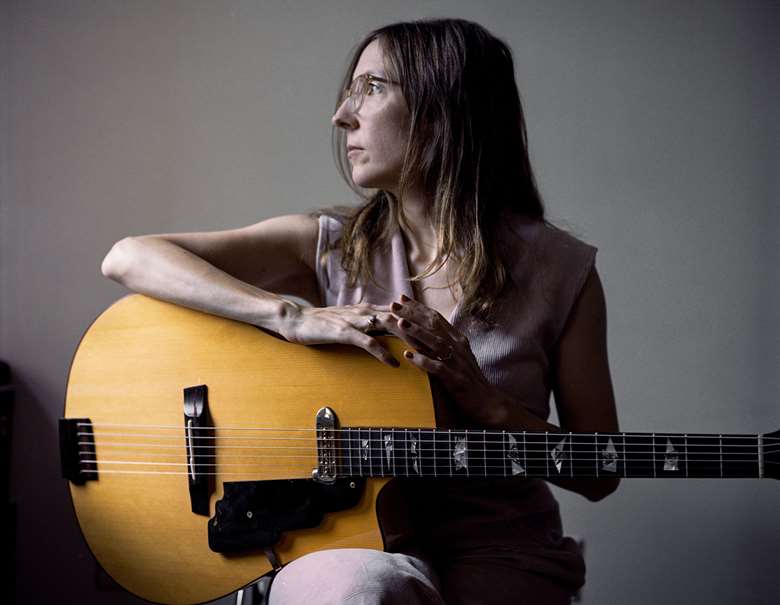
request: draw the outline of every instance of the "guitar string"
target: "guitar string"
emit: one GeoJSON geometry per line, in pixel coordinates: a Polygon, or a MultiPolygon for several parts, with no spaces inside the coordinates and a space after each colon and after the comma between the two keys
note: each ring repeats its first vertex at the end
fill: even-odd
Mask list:
{"type": "MultiPolygon", "coordinates": [[[[85,464],[116,464],[162,466],[189,466],[188,462],[151,461],[139,460],[106,460],[86,459],[80,461],[85,464]]],[[[197,462],[198,468],[209,467],[237,466],[252,469],[271,467],[272,468],[298,468],[293,465],[279,465],[273,464],[267,465],[257,464],[213,462],[213,463],[197,462]]],[[[654,466],[660,463],[642,459],[628,459],[613,460],[617,464],[628,462],[636,468],[643,466],[654,466]]],[[[591,458],[575,460],[572,466],[577,467],[580,463],[586,468],[594,468],[593,462],[601,462],[603,467],[604,460],[600,458],[591,458]]],[[[429,463],[433,466],[443,465],[447,466],[450,460],[439,458],[411,458],[420,462],[429,463]]],[[[719,461],[711,459],[699,459],[693,461],[699,463],[699,468],[719,468],[719,461]]],[[[506,468],[505,460],[512,460],[508,458],[489,458],[489,462],[501,461],[501,465],[488,465],[487,468],[506,468]]],[[[482,468],[484,459],[468,461],[482,468]]],[[[756,466],[756,460],[751,461],[738,461],[738,463],[756,466]]],[[[373,464],[380,464],[377,457],[370,459],[373,464]]],[[[343,460],[338,464],[343,467],[348,463],[343,460]]],[[[571,460],[567,458],[560,461],[567,464],[571,460]]],[[[541,463],[541,458],[531,461],[541,463]]],[[[382,464],[390,464],[382,458],[382,464]]],[[[370,460],[361,458],[364,463],[370,460]]],[[[531,466],[526,463],[521,466],[531,466]]],[[[464,468],[468,467],[467,463],[464,468]]]]}
{"type": "MultiPolygon", "coordinates": [[[[704,447],[705,444],[689,443],[694,440],[720,441],[719,436],[655,433],[655,440],[637,442],[636,439],[645,438],[653,434],[647,433],[619,434],[552,432],[547,433],[531,432],[497,432],[484,434],[478,430],[468,434],[461,430],[437,429],[438,440],[430,431],[433,429],[420,429],[420,433],[432,438],[417,438],[418,443],[438,441],[451,437],[470,439],[472,443],[495,438],[503,438],[510,435],[516,438],[523,436],[527,439],[554,437],[572,440],[575,444],[591,446],[596,438],[602,442],[614,437],[620,440],[624,438],[632,440],[631,446],[644,445],[653,446],[666,445],[665,439],[687,442],[689,447],[704,447]]],[[[403,441],[406,436],[418,433],[417,428],[406,431],[402,429],[337,429],[330,431],[322,431],[322,438],[329,438],[332,433],[341,433],[342,440],[367,438],[374,439],[389,436],[395,441],[403,441]],[[361,432],[368,433],[365,437],[361,432]]],[[[107,436],[116,437],[136,437],[177,440],[184,438],[186,431],[180,426],[175,434],[121,433],[87,432],[78,432],[77,436],[95,439],[107,436]]],[[[210,440],[232,440],[255,441],[280,440],[291,441],[311,441],[311,437],[266,436],[254,437],[247,437],[224,435],[209,436],[205,435],[193,435],[191,439],[210,440]]],[[[766,443],[770,438],[758,435],[733,435],[728,437],[724,434],[723,439],[756,440],[760,437],[765,446],[771,447],[780,446],[780,443],[766,443]]],[[[748,444],[736,444],[724,443],[722,447],[744,447],[748,444]]],[[[273,429],[282,433],[288,429],[273,429]]]]}
{"type": "MultiPolygon", "coordinates": [[[[213,456],[217,450],[224,452],[228,450],[295,450],[305,452],[318,452],[316,446],[286,446],[282,447],[271,445],[266,446],[260,445],[247,446],[235,445],[212,446],[197,446],[198,450],[208,449],[212,454],[196,454],[204,456],[213,456]]],[[[643,454],[655,456],[663,454],[684,454],[706,456],[721,456],[721,449],[704,449],[700,447],[678,450],[676,449],[668,452],[662,448],[651,450],[628,448],[615,449],[615,453],[626,450],[634,456],[643,454]]],[[[116,452],[116,448],[129,447],[128,453],[137,453],[140,448],[175,450],[187,451],[184,445],[173,445],[149,443],[117,443],[109,444],[86,442],[79,443],[86,448],[94,446],[109,448],[111,452],[116,452]]],[[[340,445],[336,446],[339,452],[367,451],[372,450],[385,450],[379,442],[372,445],[358,446],[340,445]]],[[[501,444],[471,444],[462,451],[474,452],[476,456],[483,452],[489,452],[497,450],[501,444]]],[[[760,450],[755,446],[744,446],[744,451],[723,451],[723,455],[727,457],[740,456],[756,456],[760,450]]],[[[593,454],[594,448],[574,448],[566,447],[560,449],[568,454],[593,454]]],[[[556,448],[516,448],[530,454],[539,453],[546,454],[556,448]]],[[[425,447],[419,447],[424,451],[432,451],[437,453],[454,451],[451,447],[436,446],[435,448],[425,447]]],[[[80,454],[89,451],[89,449],[81,449],[80,454]]],[[[395,448],[404,451],[403,447],[395,448]]],[[[603,454],[606,450],[598,450],[603,454]]],[[[763,449],[764,454],[768,453],[763,449]]]]}
{"type": "MultiPolygon", "coordinates": [[[[403,473],[391,474],[351,474],[344,472],[336,476],[347,478],[353,477],[376,478],[389,478],[393,477],[416,478],[477,478],[491,479],[523,477],[534,478],[546,478],[554,475],[543,473],[536,473],[534,469],[528,469],[518,473],[498,472],[486,475],[482,473],[467,474],[466,472],[449,474],[441,471],[436,474],[429,470],[427,474],[407,474],[403,473]]],[[[114,469],[81,469],[80,473],[101,475],[105,474],[165,475],[189,476],[189,471],[165,471],[114,469]]],[[[272,478],[287,479],[298,478],[307,479],[311,477],[311,467],[290,467],[284,474],[281,470],[273,471],[281,474],[277,477],[272,475],[268,479],[272,478]]],[[[239,472],[199,472],[197,476],[246,477],[250,475],[252,479],[258,480],[255,474],[259,470],[248,470],[239,472]]],[[[713,473],[712,475],[688,477],[694,479],[760,478],[756,474],[729,476],[713,473]]],[[[608,476],[615,478],[648,478],[647,475],[632,475],[630,469],[628,474],[617,472],[608,476]]],[[[604,469],[600,469],[600,474],[580,472],[576,478],[605,478],[604,469]]],[[[665,474],[657,478],[685,478],[682,474],[673,475],[665,474]]],[[[566,477],[570,471],[562,470],[558,476],[566,477]]],[[[671,471],[661,471],[667,473],[671,471]]]]}
{"type": "MultiPolygon", "coordinates": [[[[145,447],[171,449],[181,449],[186,446],[163,443],[147,442],[142,443],[121,441],[114,441],[87,440],[77,442],[78,446],[90,447],[94,446],[107,447],[145,447]]],[[[759,445],[757,441],[753,444],[728,444],[713,447],[709,444],[688,444],[687,449],[684,444],[676,443],[680,450],[675,449],[672,453],[680,451],[685,451],[702,454],[709,453],[705,448],[710,448],[713,455],[718,454],[725,449],[749,449],[758,451],[759,445]]],[[[249,445],[245,444],[233,445],[209,445],[199,444],[194,447],[201,449],[217,450],[236,449],[288,449],[309,450],[317,447],[317,443],[311,443],[307,446],[299,445],[249,445]]],[[[633,453],[666,453],[667,443],[640,442],[628,444],[625,449],[630,448],[633,453]],[[653,449],[635,449],[646,446],[653,449]]],[[[595,446],[607,446],[603,443],[599,444],[592,442],[572,443],[562,445],[566,451],[590,453],[595,446]]],[[[357,438],[354,445],[347,444],[328,446],[345,449],[361,449],[360,441],[368,441],[368,447],[373,446],[383,448],[388,444],[380,440],[365,440],[357,438]]],[[[449,451],[453,448],[451,443],[440,443],[435,443],[435,440],[417,440],[416,443],[422,445],[432,443],[437,451],[449,451]]],[[[506,442],[481,442],[477,440],[470,443],[466,442],[466,448],[476,449],[480,447],[488,448],[488,446],[499,447],[506,442]]],[[[764,453],[772,453],[779,450],[780,446],[772,445],[760,447],[764,453]]],[[[523,451],[532,452],[546,452],[555,448],[543,448],[525,447],[523,451]]],[[[393,440],[392,444],[400,443],[403,447],[404,441],[393,440]]],[[[740,452],[731,452],[727,455],[733,455],[740,452]]],[[[255,442],[264,440],[255,438],[255,442]]],[[[185,439],[183,434],[179,439],[185,439]]],[[[622,445],[618,446],[623,449],[622,445]]]]}
{"type": "MultiPolygon", "coordinates": [[[[522,435],[523,431],[468,429],[450,429],[431,427],[347,427],[331,429],[291,427],[245,427],[223,426],[192,426],[192,430],[201,431],[210,430],[223,431],[227,430],[246,431],[308,432],[339,433],[347,433],[359,430],[376,432],[381,431],[387,432],[436,431],[438,435],[450,432],[465,433],[477,435],[485,433],[495,436],[505,434],[522,435]]],[[[546,431],[525,431],[526,435],[531,436],[558,435],[590,438],[597,434],[599,438],[643,436],[649,436],[682,438],[686,435],[690,438],[740,439],[761,437],[765,440],[772,440],[780,443],[780,436],[774,437],[768,434],[758,433],[734,434],[720,434],[716,433],[704,434],[661,432],[576,432],[562,431],[558,432],[546,431]]],[[[179,425],[126,424],[114,423],[92,423],[78,422],[77,427],[117,427],[140,428],[159,428],[183,431],[184,427],[179,425]]]]}
{"type": "MultiPolygon", "coordinates": [[[[665,461],[671,457],[680,459],[681,452],[630,451],[628,456],[617,455],[613,458],[602,455],[593,456],[593,451],[582,450],[569,452],[564,450],[560,459],[564,461],[572,460],[574,465],[610,461],[630,463],[658,464],[662,454],[665,461]],[[638,454],[653,454],[645,456],[638,456],[638,454]]],[[[733,452],[724,457],[714,452],[693,452],[684,457],[686,463],[710,463],[714,465],[727,464],[756,464],[759,453],[745,452],[733,452]]],[[[383,463],[388,453],[374,450],[349,450],[334,448],[342,463],[364,460],[379,461],[383,463]]],[[[432,452],[424,451],[417,454],[409,453],[397,455],[393,452],[389,455],[397,462],[399,458],[401,462],[412,460],[433,461],[435,463],[455,457],[451,450],[440,449],[432,452]]],[[[263,456],[233,455],[220,455],[220,459],[286,459],[303,458],[309,460],[317,460],[317,452],[309,449],[307,454],[267,454],[263,456]]],[[[513,456],[485,450],[471,455],[464,451],[467,460],[480,462],[512,460],[513,456]]],[[[544,450],[526,450],[524,454],[526,461],[537,462],[546,461],[551,452],[544,450]]],[[[81,450],[79,455],[83,463],[119,463],[124,462],[107,459],[93,460],[94,452],[81,450]]],[[[215,455],[205,454],[197,454],[189,455],[182,453],[186,458],[214,460],[215,455]]],[[[152,452],[139,452],[141,459],[147,456],[169,456],[172,454],[159,454],[152,452]]],[[[123,453],[127,455],[136,453],[113,450],[108,456],[123,453]]],[[[168,464],[174,462],[162,461],[150,461],[149,464],[168,464]]],[[[764,464],[780,464],[766,460],[764,464]]],[[[135,463],[140,460],[134,459],[125,462],[135,463]]],[[[512,453],[518,456],[521,450],[512,453]]],[[[208,465],[199,461],[199,465],[208,465]]]]}
{"type": "MultiPolygon", "coordinates": [[[[458,437],[470,437],[477,440],[489,437],[502,437],[506,435],[523,435],[523,431],[503,431],[484,433],[478,429],[467,431],[460,429],[419,429],[427,435],[432,435],[431,431],[435,430],[437,435],[454,435],[458,437]]],[[[175,434],[137,433],[119,433],[100,431],[80,431],[75,434],[80,437],[106,436],[117,437],[146,437],[164,439],[180,439],[186,432],[185,427],[178,427],[175,434]]],[[[328,436],[332,433],[346,433],[346,436],[353,436],[359,431],[367,432],[371,435],[378,433],[395,437],[409,434],[414,435],[418,429],[381,429],[377,428],[366,429],[356,427],[330,430],[324,429],[319,429],[323,436],[328,436]]],[[[530,438],[537,437],[542,438],[546,435],[553,436],[591,441],[597,437],[602,440],[614,437],[623,438],[622,434],[553,432],[543,433],[526,430],[525,435],[530,438]]],[[[677,440],[695,439],[720,440],[719,435],[701,434],[669,433],[626,433],[625,437],[633,439],[655,435],[655,442],[665,437],[677,440]]],[[[222,435],[193,435],[191,439],[210,440],[220,439],[229,440],[267,440],[271,439],[282,440],[311,440],[310,436],[301,437],[269,436],[265,435],[256,437],[248,436],[222,435]]],[[[759,434],[747,434],[743,435],[723,435],[723,438],[750,440],[758,439],[759,434]]],[[[283,432],[289,429],[268,429],[283,432]]],[[[768,438],[763,436],[764,441],[768,438]]]]}

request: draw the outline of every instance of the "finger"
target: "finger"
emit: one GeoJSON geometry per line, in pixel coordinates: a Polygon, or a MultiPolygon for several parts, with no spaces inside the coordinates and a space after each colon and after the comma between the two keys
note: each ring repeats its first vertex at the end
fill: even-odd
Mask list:
{"type": "MultiPolygon", "coordinates": [[[[378,333],[389,333],[396,334],[398,332],[397,323],[397,316],[389,312],[377,312],[366,317],[360,319],[365,322],[367,326],[363,331],[373,334],[378,333]],[[372,322],[372,318],[375,320],[372,322]]],[[[360,329],[360,326],[354,326],[359,329],[360,329]]]]}
{"type": "Polygon", "coordinates": [[[353,330],[348,343],[363,349],[375,357],[380,361],[392,367],[399,367],[400,363],[378,340],[358,330],[353,330]]]}
{"type": "Polygon", "coordinates": [[[409,298],[402,294],[400,302],[395,302],[390,305],[390,309],[398,315],[411,320],[431,330],[435,330],[439,329],[444,330],[450,334],[453,326],[437,311],[419,302],[409,298]]]}
{"type": "Polygon", "coordinates": [[[445,368],[443,363],[418,351],[414,352],[410,350],[404,350],[404,356],[410,363],[423,370],[434,375],[440,375],[445,368]]]}
{"type": "Polygon", "coordinates": [[[417,324],[413,323],[405,318],[400,318],[397,323],[399,328],[405,336],[410,338],[424,345],[425,349],[436,354],[446,350],[451,346],[448,340],[439,336],[417,324]]]}

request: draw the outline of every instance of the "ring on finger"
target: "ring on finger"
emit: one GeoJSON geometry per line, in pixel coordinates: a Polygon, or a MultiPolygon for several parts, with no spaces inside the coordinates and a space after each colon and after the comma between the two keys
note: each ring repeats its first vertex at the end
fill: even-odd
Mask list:
{"type": "Polygon", "coordinates": [[[377,326],[377,321],[378,319],[376,314],[374,314],[369,317],[368,324],[366,331],[372,331],[376,330],[377,326]]]}

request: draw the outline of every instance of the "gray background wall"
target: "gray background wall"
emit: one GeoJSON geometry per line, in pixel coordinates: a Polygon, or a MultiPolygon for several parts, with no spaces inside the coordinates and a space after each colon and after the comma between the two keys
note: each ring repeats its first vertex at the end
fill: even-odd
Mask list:
{"type": "MultiPolygon", "coordinates": [[[[780,427],[780,325],[778,179],[778,43],[780,12],[778,2],[386,2],[128,2],[75,0],[0,2],[0,357],[13,365],[18,391],[13,458],[12,494],[18,505],[17,588],[19,602],[138,602],[132,596],[95,589],[94,565],[77,529],[58,467],[56,433],[71,356],[85,327],[124,290],[100,276],[99,263],[112,243],[126,234],[235,227],[279,214],[351,200],[331,162],[329,117],[348,50],[371,28],[396,20],[430,16],[459,16],[480,22],[512,45],[528,122],[532,159],[552,218],[599,247],[598,263],[608,299],[610,357],[623,429],[640,431],[763,432],[780,427]]],[[[772,481],[633,481],[598,505],[559,491],[568,532],[586,537],[589,574],[583,601],[590,603],[777,603],[780,484],[772,481]]]]}

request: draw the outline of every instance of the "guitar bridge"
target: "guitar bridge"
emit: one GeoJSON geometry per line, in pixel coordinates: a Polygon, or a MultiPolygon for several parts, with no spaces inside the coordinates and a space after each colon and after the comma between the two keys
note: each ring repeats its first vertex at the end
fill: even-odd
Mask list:
{"type": "Polygon", "coordinates": [[[98,472],[96,460],[95,443],[91,420],[87,418],[59,419],[59,433],[60,455],[62,477],[78,485],[83,485],[87,480],[98,480],[98,472]]]}
{"type": "Polygon", "coordinates": [[[316,414],[317,454],[318,466],[312,472],[312,477],[316,482],[330,484],[336,481],[337,475],[337,462],[336,443],[337,419],[333,410],[328,407],[323,407],[316,414]]]}
{"type": "Polygon", "coordinates": [[[214,486],[214,447],[208,447],[209,441],[213,439],[214,434],[207,403],[207,385],[199,385],[190,387],[184,388],[184,416],[186,459],[191,508],[193,513],[208,516],[209,512],[210,495],[214,486]]]}

